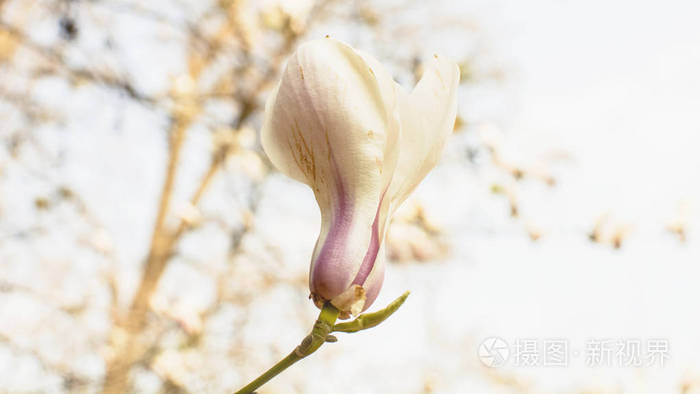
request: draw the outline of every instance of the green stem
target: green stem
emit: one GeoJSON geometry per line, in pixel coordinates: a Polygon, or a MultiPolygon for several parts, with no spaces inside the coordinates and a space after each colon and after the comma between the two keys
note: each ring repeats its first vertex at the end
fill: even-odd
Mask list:
{"type": "Polygon", "coordinates": [[[240,390],[235,393],[238,394],[247,394],[252,393],[258,388],[289,367],[290,366],[302,358],[293,351],[288,355],[268,370],[240,390]]]}
{"type": "Polygon", "coordinates": [[[296,362],[316,351],[326,340],[328,336],[332,331],[335,323],[339,315],[339,311],[333,306],[327,302],[322,309],[317,319],[311,332],[301,343],[296,349],[272,367],[250,383],[234,394],[250,394],[267,382],[296,362]]]}

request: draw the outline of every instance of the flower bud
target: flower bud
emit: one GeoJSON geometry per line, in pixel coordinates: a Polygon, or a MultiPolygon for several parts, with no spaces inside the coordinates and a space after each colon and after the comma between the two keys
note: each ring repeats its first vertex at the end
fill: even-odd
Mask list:
{"type": "Polygon", "coordinates": [[[312,298],[319,307],[328,300],[340,310],[343,316],[355,315],[369,307],[376,298],[382,285],[385,261],[383,243],[390,216],[437,163],[447,136],[452,130],[456,115],[456,95],[460,71],[454,62],[434,56],[419,83],[410,93],[404,91],[391,77],[377,60],[333,39],[327,38],[304,43],[290,58],[279,83],[268,99],[261,137],[263,147],[272,162],[280,171],[312,188],[321,212],[321,229],[312,257],[310,272],[310,289],[312,298]]]}

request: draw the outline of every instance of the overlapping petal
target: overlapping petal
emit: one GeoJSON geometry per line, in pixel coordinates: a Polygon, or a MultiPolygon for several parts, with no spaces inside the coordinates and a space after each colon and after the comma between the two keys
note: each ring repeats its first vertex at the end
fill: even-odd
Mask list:
{"type": "Polygon", "coordinates": [[[420,80],[411,92],[399,91],[399,107],[401,123],[400,154],[390,190],[394,208],[401,204],[435,166],[440,158],[448,135],[453,131],[457,108],[456,98],[460,75],[458,66],[448,59],[435,55],[428,64],[420,80]]]}
{"type": "Polygon", "coordinates": [[[366,309],[376,298],[382,285],[385,261],[383,247],[387,224],[392,213],[437,163],[446,138],[453,126],[456,112],[456,94],[459,72],[455,64],[436,56],[413,91],[408,93],[398,86],[377,60],[340,42],[327,38],[308,42],[301,46],[289,60],[281,79],[268,101],[261,137],[263,147],[274,165],[287,175],[311,186],[320,208],[322,220],[321,229],[313,254],[310,272],[310,291],[318,306],[329,300],[345,315],[366,309]]]}
{"type": "Polygon", "coordinates": [[[395,87],[391,79],[378,62],[335,40],[321,39],[302,45],[289,61],[278,87],[268,101],[262,135],[263,147],[275,166],[291,177],[307,184],[312,188],[321,209],[322,227],[312,259],[310,278],[312,294],[321,300],[330,300],[342,293],[353,283],[362,285],[373,269],[381,235],[376,230],[377,213],[392,177],[398,155],[398,140],[399,128],[395,87]]]}

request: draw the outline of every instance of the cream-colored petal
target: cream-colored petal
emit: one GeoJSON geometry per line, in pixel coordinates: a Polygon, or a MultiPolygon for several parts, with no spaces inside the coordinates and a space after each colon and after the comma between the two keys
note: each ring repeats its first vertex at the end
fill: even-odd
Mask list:
{"type": "Polygon", "coordinates": [[[379,195],[382,191],[382,180],[386,184],[395,166],[389,161],[396,155],[398,132],[395,89],[391,82],[385,80],[386,73],[378,63],[371,69],[364,57],[345,44],[327,38],[302,44],[290,60],[279,84],[268,101],[261,137],[263,148],[277,168],[291,177],[310,185],[317,194],[326,194],[326,190],[336,192],[339,187],[345,187],[345,192],[356,196],[379,195]]]}
{"type": "Polygon", "coordinates": [[[313,189],[322,213],[322,227],[313,256],[310,277],[311,290],[314,296],[329,300],[346,290],[362,273],[366,262],[375,263],[367,257],[375,255],[373,239],[381,239],[382,234],[373,229],[395,167],[398,156],[398,142],[399,126],[395,85],[381,65],[369,56],[360,54],[348,46],[331,39],[322,39],[303,44],[290,59],[279,84],[268,101],[261,137],[263,147],[274,165],[289,176],[307,184],[313,189]]]}
{"type": "Polygon", "coordinates": [[[347,318],[350,316],[356,316],[362,311],[366,300],[366,293],[364,288],[359,285],[351,285],[350,287],[337,296],[330,300],[331,304],[337,308],[341,313],[341,318],[347,318]]]}
{"type": "Polygon", "coordinates": [[[459,81],[459,68],[455,63],[444,57],[435,55],[426,68],[421,79],[411,93],[399,92],[399,109],[401,121],[401,129],[400,152],[398,162],[389,192],[392,199],[392,210],[396,209],[408,196],[438,162],[446,140],[453,129],[457,110],[457,93],[459,81]]]}

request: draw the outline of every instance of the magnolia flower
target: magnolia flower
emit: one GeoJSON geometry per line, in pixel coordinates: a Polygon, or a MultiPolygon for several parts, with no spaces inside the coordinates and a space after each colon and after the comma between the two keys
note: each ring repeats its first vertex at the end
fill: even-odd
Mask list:
{"type": "Polygon", "coordinates": [[[283,173],[311,187],[321,211],[321,229],[312,257],[310,272],[310,296],[320,308],[327,300],[341,311],[341,318],[355,315],[368,308],[377,297],[383,281],[385,260],[383,247],[387,225],[392,214],[437,163],[446,139],[454,127],[459,69],[455,63],[436,55],[431,60],[416,87],[409,93],[398,85],[376,59],[336,40],[326,38],[308,42],[300,46],[290,58],[279,83],[267,101],[261,137],[263,147],[273,164],[283,173]]]}

